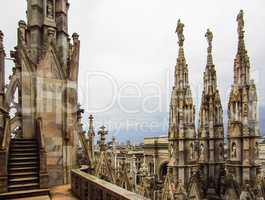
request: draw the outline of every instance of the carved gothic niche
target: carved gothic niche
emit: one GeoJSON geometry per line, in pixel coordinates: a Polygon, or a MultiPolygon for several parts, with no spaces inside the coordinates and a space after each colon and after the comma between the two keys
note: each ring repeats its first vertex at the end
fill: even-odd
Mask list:
{"type": "Polygon", "coordinates": [[[204,160],[205,156],[205,148],[204,144],[201,144],[200,147],[200,160],[204,160]]]}
{"type": "Polygon", "coordinates": [[[51,19],[54,19],[55,12],[54,8],[55,8],[54,4],[54,0],[47,0],[46,9],[46,16],[51,19]]]}

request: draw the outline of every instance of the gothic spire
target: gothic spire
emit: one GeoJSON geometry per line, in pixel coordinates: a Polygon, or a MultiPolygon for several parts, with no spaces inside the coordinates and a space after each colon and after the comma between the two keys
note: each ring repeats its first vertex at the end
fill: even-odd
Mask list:
{"type": "Polygon", "coordinates": [[[4,35],[2,31],[0,29],[0,50],[3,50],[3,39],[4,35]]]}
{"type": "Polygon", "coordinates": [[[103,124],[102,128],[101,126],[99,132],[98,130],[98,134],[100,137],[100,151],[103,152],[106,150],[106,146],[105,142],[106,140],[106,136],[108,133],[109,132],[105,130],[106,128],[103,124]]]}
{"type": "Polygon", "coordinates": [[[94,118],[91,114],[89,117],[89,126],[88,135],[92,135],[95,136],[95,134],[93,124],[93,120],[94,118]]]}
{"type": "Polygon", "coordinates": [[[208,45],[207,54],[208,52],[207,57],[207,65],[213,65],[212,50],[212,45],[213,35],[211,31],[209,30],[211,29],[207,29],[207,31],[205,35],[205,38],[206,36],[208,43],[208,45]]]}
{"type": "Polygon", "coordinates": [[[217,88],[217,83],[216,72],[215,67],[213,63],[212,48],[213,34],[208,28],[205,36],[207,40],[208,44],[207,55],[207,62],[206,67],[203,78],[204,80],[204,87],[202,95],[199,118],[198,136],[199,142],[199,162],[204,175],[203,179],[206,181],[203,184],[209,188],[213,189],[215,184],[220,176],[220,169],[222,169],[224,164],[224,148],[224,140],[223,117],[223,112],[219,92],[217,88]]]}
{"type": "Polygon", "coordinates": [[[94,140],[95,134],[93,124],[93,120],[94,118],[91,114],[89,117],[89,129],[87,135],[87,140],[89,151],[92,164],[93,166],[94,164],[94,140]]]}
{"type": "Polygon", "coordinates": [[[238,29],[237,27],[238,35],[238,51],[234,63],[234,83],[232,86],[228,106],[228,150],[227,169],[229,173],[236,174],[235,179],[240,186],[242,186],[248,182],[255,183],[256,178],[260,167],[257,163],[258,157],[259,124],[257,110],[257,93],[254,81],[250,81],[250,63],[245,46],[244,37],[244,14],[241,9],[237,17],[238,29]],[[244,151],[241,151],[243,147],[244,151]],[[250,144],[252,145],[245,145],[250,144]]]}
{"type": "Polygon", "coordinates": [[[185,38],[183,33],[185,25],[179,19],[178,22],[176,30],[176,32],[178,36],[179,51],[178,55],[177,62],[175,70],[175,86],[178,88],[184,88],[188,86],[188,71],[183,47],[184,45],[185,38]]]}
{"type": "Polygon", "coordinates": [[[215,90],[216,92],[217,87],[216,72],[215,67],[213,63],[212,49],[213,33],[209,30],[211,29],[207,29],[207,31],[205,35],[206,38],[208,43],[207,54],[207,63],[206,68],[204,74],[204,91],[206,94],[209,93],[214,93],[215,90]]]}
{"type": "Polygon", "coordinates": [[[248,84],[249,82],[249,70],[250,66],[249,59],[245,46],[244,35],[245,31],[244,30],[244,14],[243,10],[240,10],[239,14],[237,16],[237,21],[238,25],[237,29],[238,35],[238,48],[236,57],[235,61],[234,70],[234,82],[237,84],[241,85],[248,84]]]}
{"type": "Polygon", "coordinates": [[[0,90],[1,100],[0,105],[3,106],[4,96],[3,98],[5,86],[5,55],[6,57],[5,53],[4,46],[3,42],[4,36],[3,32],[0,29],[0,90]]]}
{"type": "Polygon", "coordinates": [[[171,190],[171,183],[176,186],[178,185],[180,180],[186,187],[188,185],[189,175],[185,176],[181,174],[189,174],[192,168],[196,166],[196,139],[195,122],[194,124],[195,116],[195,108],[193,102],[191,89],[189,85],[188,76],[188,69],[185,58],[184,53],[184,42],[185,38],[183,33],[184,25],[179,19],[178,24],[176,30],[178,36],[179,52],[175,69],[175,84],[172,91],[171,98],[168,135],[169,139],[169,157],[168,172],[167,176],[169,176],[164,186],[164,194],[171,190]]]}
{"type": "Polygon", "coordinates": [[[239,15],[238,13],[237,18],[238,27],[237,29],[239,41],[238,46],[238,53],[245,53],[245,49],[244,34],[245,30],[244,32],[244,14],[243,10],[240,10],[239,15]]]}

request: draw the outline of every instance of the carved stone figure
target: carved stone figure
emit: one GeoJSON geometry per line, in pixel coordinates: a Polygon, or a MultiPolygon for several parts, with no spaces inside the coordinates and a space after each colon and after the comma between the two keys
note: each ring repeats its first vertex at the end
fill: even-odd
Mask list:
{"type": "Polygon", "coordinates": [[[213,34],[210,30],[211,29],[207,29],[207,34],[206,32],[205,36],[207,39],[209,47],[211,47],[212,46],[213,34]]]}
{"type": "Polygon", "coordinates": [[[201,144],[200,147],[200,160],[204,160],[205,152],[205,148],[203,144],[201,144]]]}
{"type": "Polygon", "coordinates": [[[174,154],[174,147],[173,143],[171,143],[170,148],[170,153],[172,157],[174,154]]]}
{"type": "Polygon", "coordinates": [[[243,10],[240,10],[240,11],[237,17],[238,27],[238,32],[239,34],[242,30],[243,32],[244,26],[244,15],[243,10]]]}
{"type": "Polygon", "coordinates": [[[179,42],[179,46],[181,46],[182,48],[185,38],[183,32],[184,28],[184,24],[182,23],[181,22],[179,18],[176,30],[176,32],[178,35],[179,42]]]}
{"type": "Polygon", "coordinates": [[[235,143],[233,143],[232,146],[232,153],[231,154],[232,158],[236,158],[237,156],[237,147],[235,143]]]}
{"type": "Polygon", "coordinates": [[[194,151],[195,153],[194,149],[194,145],[192,142],[190,145],[190,159],[193,160],[195,156],[194,155],[194,151]]]}
{"type": "Polygon", "coordinates": [[[256,158],[259,158],[259,146],[258,142],[256,142],[255,147],[255,154],[256,158]]]}
{"type": "Polygon", "coordinates": [[[47,17],[50,18],[54,18],[54,9],[53,0],[47,0],[47,17]]]}

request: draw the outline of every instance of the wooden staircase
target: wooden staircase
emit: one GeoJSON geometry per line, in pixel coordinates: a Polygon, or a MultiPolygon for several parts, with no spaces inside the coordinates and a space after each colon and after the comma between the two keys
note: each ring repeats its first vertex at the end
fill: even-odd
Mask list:
{"type": "Polygon", "coordinates": [[[8,160],[8,193],[0,194],[0,199],[5,199],[19,197],[27,197],[31,196],[44,195],[48,194],[49,190],[47,189],[40,189],[39,178],[39,165],[40,167],[39,160],[38,145],[36,140],[30,139],[12,139],[10,144],[8,160]]]}

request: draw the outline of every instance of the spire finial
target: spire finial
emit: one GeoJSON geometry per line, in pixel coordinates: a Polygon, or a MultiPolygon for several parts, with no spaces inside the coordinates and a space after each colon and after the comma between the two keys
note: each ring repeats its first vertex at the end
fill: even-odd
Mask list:
{"type": "Polygon", "coordinates": [[[243,33],[244,33],[244,14],[243,10],[240,10],[239,14],[237,16],[238,27],[238,31],[239,35],[243,33]]]}
{"type": "Polygon", "coordinates": [[[213,33],[209,30],[211,29],[207,29],[207,31],[205,35],[206,39],[207,37],[208,44],[208,48],[207,53],[208,51],[207,63],[208,65],[212,65],[213,64],[212,53],[212,47],[213,33]]]}
{"type": "Polygon", "coordinates": [[[0,29],[0,48],[3,48],[3,41],[4,35],[2,31],[0,29]]]}
{"type": "Polygon", "coordinates": [[[243,54],[245,53],[245,49],[244,34],[244,14],[243,10],[240,10],[239,14],[237,16],[238,29],[237,27],[239,41],[238,44],[238,53],[243,53],[243,54]]]}
{"type": "Polygon", "coordinates": [[[93,134],[93,137],[95,135],[93,125],[93,120],[94,118],[91,114],[89,117],[89,134],[93,134]]]}
{"type": "Polygon", "coordinates": [[[181,24],[181,20],[179,18],[176,30],[176,32],[178,35],[178,39],[179,39],[178,43],[180,47],[183,47],[185,38],[183,33],[184,27],[185,26],[182,22],[181,24]]]}
{"type": "Polygon", "coordinates": [[[106,140],[106,136],[108,133],[109,132],[104,129],[106,128],[103,124],[102,128],[101,126],[99,132],[98,130],[98,135],[100,135],[100,150],[101,152],[106,150],[106,146],[105,142],[106,140]]]}
{"type": "Polygon", "coordinates": [[[209,30],[211,29],[207,29],[207,31],[205,35],[205,36],[207,39],[209,47],[212,47],[213,33],[209,30]]]}

